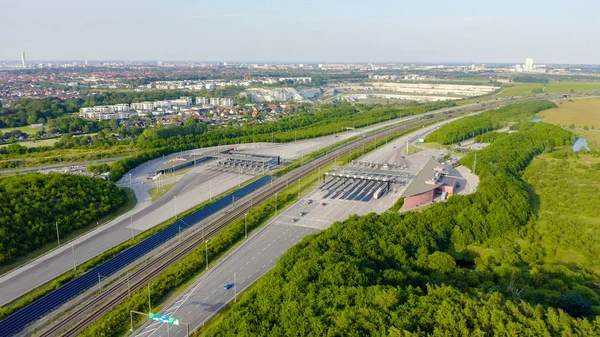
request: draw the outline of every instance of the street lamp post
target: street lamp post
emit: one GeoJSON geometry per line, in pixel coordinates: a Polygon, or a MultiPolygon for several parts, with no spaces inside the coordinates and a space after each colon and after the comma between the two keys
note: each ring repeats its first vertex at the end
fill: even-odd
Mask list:
{"type": "Polygon", "coordinates": [[[73,264],[73,270],[76,271],[76,264],[75,260],[74,247],[74,243],[72,242],[71,246],[72,250],[73,264]]]}
{"type": "Polygon", "coordinates": [[[237,301],[237,286],[236,277],[236,273],[234,273],[234,289],[235,293],[234,302],[235,304],[237,301]]]}
{"type": "Polygon", "coordinates": [[[175,195],[174,197],[174,206],[175,218],[177,218],[177,200],[175,195]]]}
{"type": "Polygon", "coordinates": [[[206,268],[207,270],[209,265],[208,262],[208,250],[207,252],[208,244],[208,240],[205,241],[206,245],[206,249],[205,253],[206,259],[206,268]]]}
{"type": "Polygon", "coordinates": [[[210,194],[210,201],[212,201],[212,180],[209,180],[210,194]]]}
{"type": "Polygon", "coordinates": [[[247,213],[245,213],[245,238],[247,238],[247,213]]]}
{"type": "Polygon", "coordinates": [[[60,243],[59,230],[58,223],[56,220],[55,225],[56,225],[56,229],[57,237],[58,245],[60,248],[60,243]]]}

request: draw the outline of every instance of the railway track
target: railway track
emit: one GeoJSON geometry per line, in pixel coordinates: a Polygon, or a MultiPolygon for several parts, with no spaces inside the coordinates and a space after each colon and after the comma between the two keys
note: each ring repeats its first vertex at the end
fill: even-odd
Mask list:
{"type": "MultiPolygon", "coordinates": [[[[251,199],[243,198],[233,210],[217,216],[202,227],[196,228],[179,242],[168,248],[134,271],[126,278],[115,282],[106,289],[92,299],[70,311],[64,316],[53,322],[49,328],[41,332],[38,336],[48,337],[53,336],[76,336],[89,325],[127,298],[130,294],[147,285],[152,279],[189,254],[208,239],[212,237],[234,220],[242,216],[250,210],[253,205],[258,205],[288,187],[289,182],[295,182],[315,171],[317,167],[323,166],[361,147],[365,143],[373,142],[385,133],[393,133],[424,124],[424,119],[417,119],[402,124],[386,128],[342,145],[323,156],[310,160],[300,167],[271,182],[254,192],[251,199]]],[[[425,119],[425,122],[440,120],[446,117],[437,114],[434,118],[425,119]]]]}

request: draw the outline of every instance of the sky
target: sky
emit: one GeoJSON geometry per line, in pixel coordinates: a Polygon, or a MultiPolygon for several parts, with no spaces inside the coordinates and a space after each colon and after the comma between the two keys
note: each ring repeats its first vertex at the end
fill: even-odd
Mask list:
{"type": "Polygon", "coordinates": [[[21,1],[0,0],[0,30],[3,34],[0,44],[0,60],[20,60],[20,51],[25,51],[28,60],[157,60],[240,62],[246,61],[323,62],[523,63],[526,57],[534,57],[535,63],[600,64],[600,21],[597,17],[600,7],[600,1],[594,0],[455,0],[451,1],[431,0],[362,1],[358,0],[222,0],[218,1],[188,0],[32,0],[21,1]]]}

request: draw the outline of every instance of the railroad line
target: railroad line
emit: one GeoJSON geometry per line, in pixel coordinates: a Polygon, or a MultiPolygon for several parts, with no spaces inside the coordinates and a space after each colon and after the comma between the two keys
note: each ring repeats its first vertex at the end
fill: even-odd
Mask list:
{"type": "Polygon", "coordinates": [[[189,235],[182,237],[181,241],[168,248],[134,271],[126,278],[113,283],[106,289],[92,299],[68,312],[65,316],[52,323],[49,328],[41,332],[38,336],[76,336],[89,325],[127,298],[130,294],[144,287],[154,278],[179,261],[216,234],[234,220],[241,217],[250,210],[253,205],[258,205],[288,187],[289,182],[294,183],[315,171],[317,167],[326,165],[336,159],[362,147],[363,143],[369,143],[379,138],[381,134],[401,131],[432,121],[444,119],[441,114],[425,120],[418,119],[380,130],[366,136],[341,145],[324,156],[317,157],[305,163],[300,167],[271,182],[252,193],[251,200],[247,197],[239,201],[238,205],[231,211],[219,215],[213,220],[201,227],[194,229],[189,235]]]}

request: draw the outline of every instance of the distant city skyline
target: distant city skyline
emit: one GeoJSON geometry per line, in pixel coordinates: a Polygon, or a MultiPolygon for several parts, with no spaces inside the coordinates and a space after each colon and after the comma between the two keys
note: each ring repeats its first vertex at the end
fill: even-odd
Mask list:
{"type": "Polygon", "coordinates": [[[323,2],[311,0],[288,2],[270,0],[209,2],[185,0],[160,1],[156,0],[103,1],[90,3],[72,0],[43,1],[30,0],[26,2],[9,2],[2,5],[3,12],[9,13],[0,23],[0,29],[7,32],[0,53],[0,61],[20,61],[20,52],[25,51],[28,56],[27,62],[57,60],[100,60],[230,62],[366,63],[370,62],[425,63],[523,63],[526,57],[533,57],[537,63],[558,64],[599,64],[600,46],[600,22],[595,19],[600,3],[581,0],[573,0],[567,4],[556,0],[526,2],[510,0],[495,4],[472,0],[454,1],[376,1],[372,2],[332,0],[323,2]]]}

